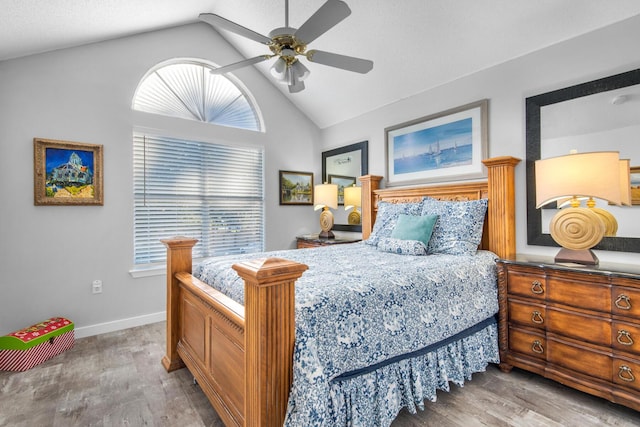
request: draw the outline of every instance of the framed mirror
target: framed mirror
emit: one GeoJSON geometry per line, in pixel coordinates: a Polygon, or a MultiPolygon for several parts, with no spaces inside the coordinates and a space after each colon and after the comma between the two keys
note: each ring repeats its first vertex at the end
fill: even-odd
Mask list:
{"type": "MultiPolygon", "coordinates": [[[[353,182],[360,187],[360,183],[357,177],[368,174],[368,140],[353,144],[322,152],[322,182],[334,183],[338,184],[340,189],[341,184],[353,182]]],[[[333,230],[343,231],[358,232],[362,231],[362,225],[351,225],[347,223],[348,213],[344,210],[344,206],[339,196],[339,205],[336,213],[334,213],[335,219],[333,230]]]]}
{"type": "MultiPolygon", "coordinates": [[[[526,170],[527,192],[527,236],[529,245],[558,246],[551,237],[547,228],[556,209],[536,209],[535,174],[535,160],[567,154],[571,148],[579,152],[600,151],[620,151],[620,158],[630,158],[632,168],[640,166],[640,96],[640,68],[631,71],[526,98],[526,170]]],[[[640,252],[640,224],[637,220],[640,206],[629,207],[605,206],[617,219],[619,226],[617,237],[606,237],[593,249],[630,252],[640,252]]],[[[632,183],[632,188],[639,183],[632,183]]]]}

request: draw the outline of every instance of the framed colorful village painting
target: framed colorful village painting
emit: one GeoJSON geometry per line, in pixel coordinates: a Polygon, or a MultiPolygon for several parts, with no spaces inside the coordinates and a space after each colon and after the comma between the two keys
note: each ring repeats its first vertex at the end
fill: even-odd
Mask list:
{"type": "Polygon", "coordinates": [[[83,143],[34,138],[34,205],[103,205],[103,146],[83,143]]]}

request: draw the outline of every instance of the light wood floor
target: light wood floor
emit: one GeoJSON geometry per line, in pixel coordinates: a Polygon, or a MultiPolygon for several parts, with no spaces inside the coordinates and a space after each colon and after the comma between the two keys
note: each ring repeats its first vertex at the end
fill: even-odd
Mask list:
{"type": "MultiPolygon", "coordinates": [[[[165,342],[164,322],[151,325],[77,340],[75,347],[35,368],[22,373],[0,372],[0,426],[14,427],[85,426],[223,426],[218,417],[186,369],[167,374],[160,364],[165,342]]],[[[552,381],[518,370],[506,375],[492,365],[487,372],[478,374],[462,388],[453,385],[450,393],[439,393],[437,403],[426,402],[426,410],[415,415],[402,411],[392,427],[427,426],[447,427],[494,426],[640,426],[640,413],[565,387],[552,381]]]]}

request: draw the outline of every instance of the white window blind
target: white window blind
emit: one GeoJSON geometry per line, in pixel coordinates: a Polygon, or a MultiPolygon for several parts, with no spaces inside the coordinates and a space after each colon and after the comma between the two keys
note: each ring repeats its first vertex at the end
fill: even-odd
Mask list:
{"type": "Polygon", "coordinates": [[[263,251],[264,245],[263,149],[232,146],[145,135],[136,132],[134,139],[134,246],[135,265],[166,261],[166,249],[159,240],[179,235],[195,238],[199,240],[193,252],[194,257],[202,257],[263,251]]]}

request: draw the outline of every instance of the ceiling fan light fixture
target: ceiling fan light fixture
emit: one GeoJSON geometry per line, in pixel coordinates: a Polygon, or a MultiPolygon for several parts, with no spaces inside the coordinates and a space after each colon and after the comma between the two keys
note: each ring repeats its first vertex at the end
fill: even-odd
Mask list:
{"type": "Polygon", "coordinates": [[[305,89],[305,86],[303,81],[299,80],[295,73],[291,72],[291,80],[288,87],[290,93],[296,93],[300,92],[305,89]]]}
{"type": "Polygon", "coordinates": [[[283,58],[278,58],[271,67],[270,70],[271,75],[278,81],[283,83],[287,81],[286,80],[287,64],[283,58]]]}
{"type": "Polygon", "coordinates": [[[310,73],[309,69],[305,66],[298,60],[296,60],[290,67],[297,77],[298,80],[303,81],[310,75],[310,73]]]}

